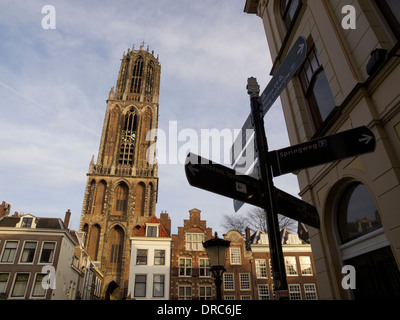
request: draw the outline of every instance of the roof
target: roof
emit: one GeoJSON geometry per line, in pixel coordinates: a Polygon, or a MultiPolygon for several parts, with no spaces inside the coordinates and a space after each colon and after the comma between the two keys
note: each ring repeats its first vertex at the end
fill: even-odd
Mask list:
{"type": "Polygon", "coordinates": [[[146,235],[146,225],[149,224],[159,224],[159,232],[158,237],[162,238],[163,237],[170,237],[170,236],[165,229],[156,216],[152,216],[147,220],[145,224],[143,224],[140,228],[133,236],[136,237],[145,237],[146,235]]]}
{"type": "Polygon", "coordinates": [[[61,219],[59,218],[41,218],[35,217],[31,215],[26,215],[28,216],[5,216],[1,218],[0,219],[0,227],[4,227],[13,228],[17,227],[18,223],[20,222],[22,218],[26,217],[30,218],[34,218],[36,224],[35,228],[40,229],[54,229],[61,230],[66,229],[61,219]]]}

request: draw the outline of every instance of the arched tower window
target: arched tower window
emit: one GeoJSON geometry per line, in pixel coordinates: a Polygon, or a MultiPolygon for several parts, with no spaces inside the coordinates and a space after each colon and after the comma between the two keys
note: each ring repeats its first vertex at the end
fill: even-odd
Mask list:
{"type": "Polygon", "coordinates": [[[134,161],[134,156],[137,137],[137,116],[134,110],[130,110],[127,114],[125,118],[125,122],[124,127],[121,134],[121,139],[119,159],[119,164],[124,165],[133,165],[134,161]]]}
{"type": "Polygon", "coordinates": [[[125,65],[124,63],[122,71],[121,73],[120,92],[123,93],[124,93],[125,90],[128,77],[129,68],[130,64],[130,59],[128,55],[125,61],[125,65]]]}
{"type": "Polygon", "coordinates": [[[108,267],[115,269],[120,270],[122,262],[123,252],[123,247],[124,233],[123,229],[119,226],[114,226],[111,230],[109,234],[108,243],[108,256],[107,263],[108,267]]]}
{"type": "Polygon", "coordinates": [[[143,59],[140,55],[136,60],[133,68],[133,72],[131,82],[130,93],[139,94],[140,94],[143,80],[143,66],[144,64],[143,59]]]}
{"type": "Polygon", "coordinates": [[[96,186],[95,180],[92,180],[91,185],[90,183],[89,196],[87,202],[86,210],[86,214],[90,214],[91,212],[95,190],[95,186],[96,186]]]}
{"type": "Polygon", "coordinates": [[[146,188],[144,184],[145,183],[140,182],[137,186],[136,188],[136,192],[135,209],[134,216],[144,216],[145,202],[145,192],[146,188]]]}
{"type": "Polygon", "coordinates": [[[90,236],[88,246],[88,252],[91,258],[95,261],[97,261],[98,255],[99,244],[100,238],[100,230],[101,232],[100,226],[96,224],[92,226],[90,232],[90,236]]]}
{"type": "Polygon", "coordinates": [[[151,61],[149,64],[147,73],[145,91],[146,95],[151,96],[153,90],[154,76],[154,63],[151,61]]]}
{"type": "Polygon", "coordinates": [[[126,215],[127,212],[128,200],[129,189],[127,185],[123,182],[116,187],[115,192],[114,203],[112,213],[112,215],[126,215]]]}
{"type": "Polygon", "coordinates": [[[97,214],[101,214],[103,209],[105,199],[106,189],[106,183],[103,179],[97,186],[95,203],[94,205],[94,209],[93,213],[96,215],[97,214]]]}

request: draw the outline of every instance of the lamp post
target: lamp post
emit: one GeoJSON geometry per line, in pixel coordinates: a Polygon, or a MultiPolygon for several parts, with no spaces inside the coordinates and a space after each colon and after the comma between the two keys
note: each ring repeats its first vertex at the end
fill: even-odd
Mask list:
{"type": "Polygon", "coordinates": [[[230,241],[219,238],[217,232],[215,232],[215,237],[205,242],[203,242],[203,246],[207,251],[209,257],[210,263],[210,269],[215,279],[217,300],[222,300],[221,288],[222,282],[222,275],[226,270],[225,266],[226,254],[227,249],[230,245],[230,241]]]}

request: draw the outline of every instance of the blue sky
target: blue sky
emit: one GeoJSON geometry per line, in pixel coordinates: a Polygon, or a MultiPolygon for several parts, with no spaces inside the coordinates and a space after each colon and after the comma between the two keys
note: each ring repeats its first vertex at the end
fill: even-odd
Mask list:
{"type": "MultiPolygon", "coordinates": [[[[176,123],[178,132],[189,128],[200,135],[202,129],[231,130],[240,129],[250,111],[249,97],[246,90],[247,77],[257,77],[262,91],[271,79],[269,75],[272,64],[261,19],[243,12],[245,0],[194,1],[176,0],[162,0],[74,1],[2,0],[0,6],[0,173],[1,181],[0,200],[12,204],[11,212],[18,211],[41,217],[64,217],[66,210],[72,209],[72,229],[78,229],[89,163],[93,155],[97,156],[107,99],[111,87],[115,86],[122,54],[134,44],[137,49],[142,41],[159,57],[162,66],[159,114],[159,127],[168,136],[171,122],[176,123]],[[42,7],[49,4],[55,7],[56,13],[56,29],[42,29],[42,7]]],[[[220,223],[223,215],[234,213],[232,200],[190,186],[185,177],[183,164],[159,164],[159,192],[156,212],[167,211],[172,219],[173,233],[189,216],[189,209],[198,208],[210,227],[222,233],[220,223]]],[[[278,100],[265,117],[267,136],[271,150],[289,146],[281,105],[278,100]]],[[[276,186],[295,195],[299,192],[297,181],[292,174],[274,180],[276,186]]],[[[176,145],[183,153],[188,145],[181,141],[176,145]]],[[[243,214],[252,207],[246,206],[240,210],[243,214]]]]}

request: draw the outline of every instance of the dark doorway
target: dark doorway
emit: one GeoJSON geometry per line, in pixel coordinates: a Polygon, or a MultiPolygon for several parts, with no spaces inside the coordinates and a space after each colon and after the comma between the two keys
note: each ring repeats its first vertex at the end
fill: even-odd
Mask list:
{"type": "Polygon", "coordinates": [[[346,264],[354,266],[356,271],[356,288],[353,292],[356,300],[375,299],[400,299],[400,272],[390,247],[389,246],[356,257],[345,261],[346,264]]]}
{"type": "Polygon", "coordinates": [[[105,300],[110,300],[110,297],[112,293],[113,293],[116,288],[118,288],[118,284],[114,281],[111,281],[108,286],[105,294],[105,300]]]}

